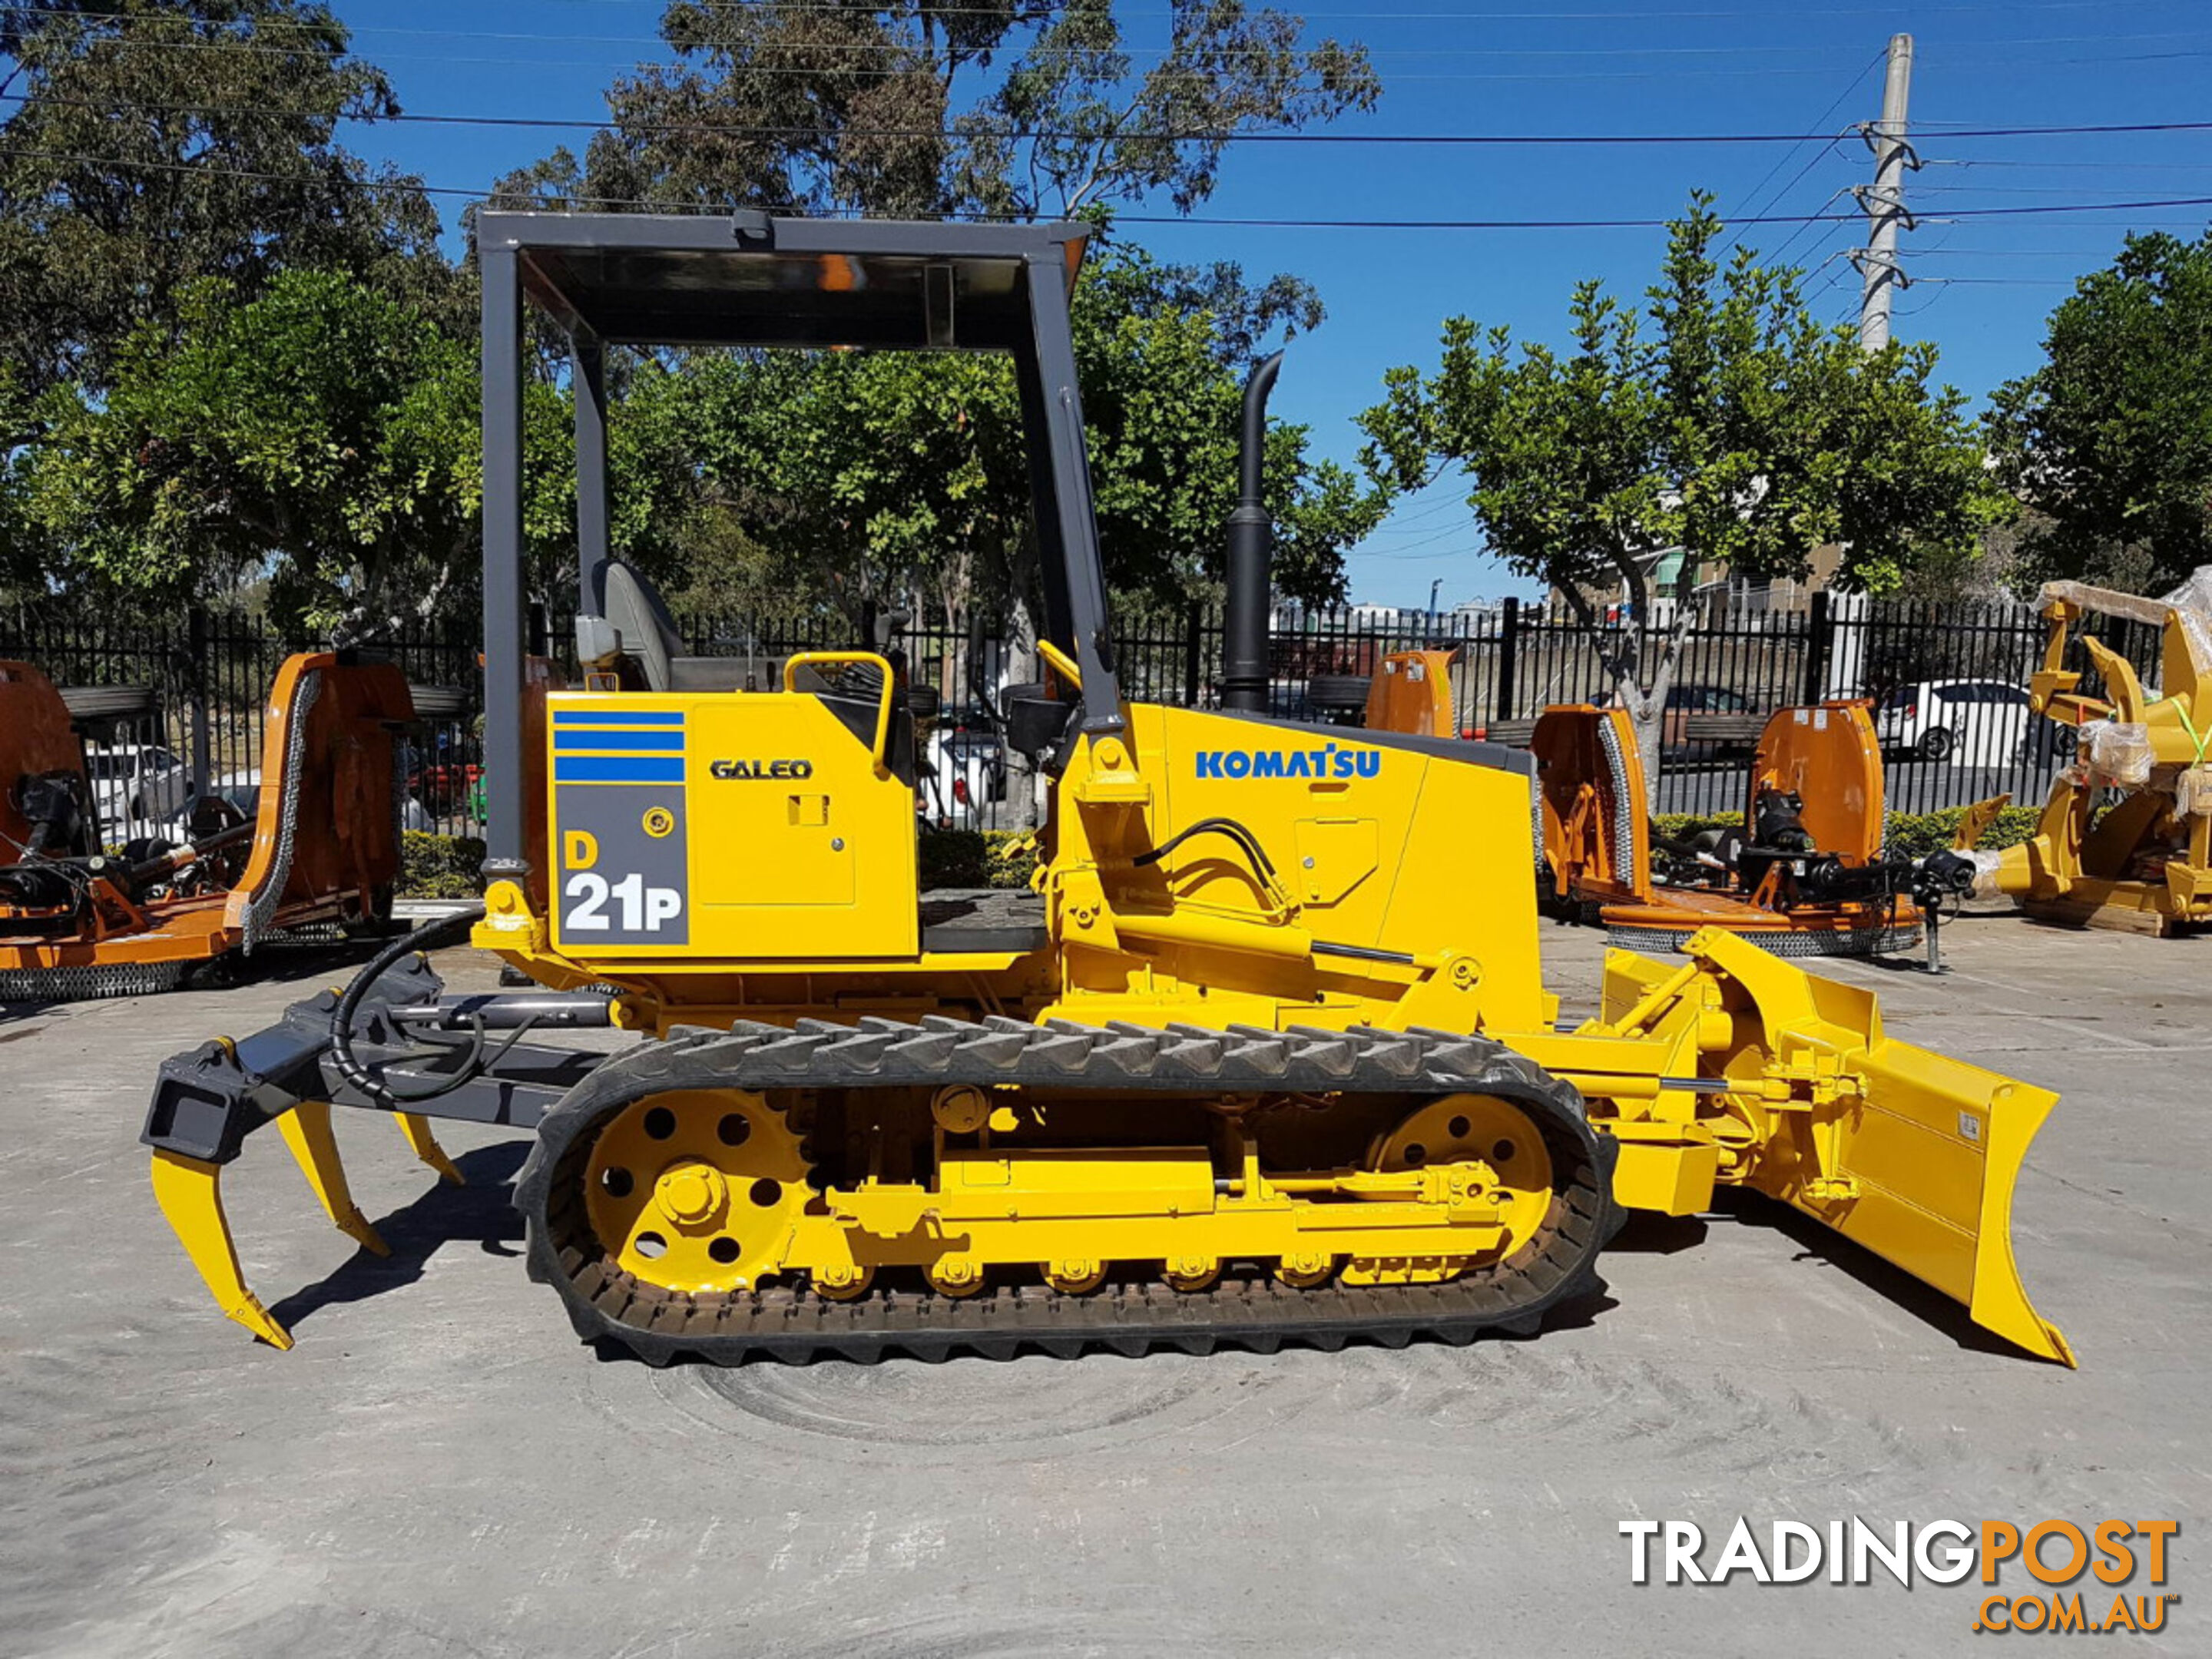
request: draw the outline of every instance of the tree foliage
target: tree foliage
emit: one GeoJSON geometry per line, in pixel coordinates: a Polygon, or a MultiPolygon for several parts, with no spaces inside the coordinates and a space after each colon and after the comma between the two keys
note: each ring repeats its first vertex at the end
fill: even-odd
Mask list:
{"type": "Polygon", "coordinates": [[[118,347],[143,325],[169,325],[189,286],[215,277],[250,297],[278,270],[298,265],[342,269],[424,302],[452,301],[451,273],[434,247],[437,220],[408,177],[368,166],[333,141],[339,117],[392,114],[398,105],[382,73],[349,56],[348,33],[326,6],[307,0],[100,0],[99,3],[9,8],[0,45],[14,63],[7,89],[18,100],[0,127],[0,308],[9,319],[1,349],[27,395],[70,380],[104,385],[118,347]]]}
{"type": "MultiPolygon", "coordinates": [[[[372,168],[335,142],[340,120],[396,113],[392,90],[320,0],[40,0],[0,11],[14,108],[0,146],[0,298],[11,320],[0,355],[0,580],[167,603],[234,583],[265,584],[276,612],[307,632],[362,632],[392,613],[471,608],[480,543],[477,380],[469,274],[439,254],[436,221],[412,179],[372,168]]],[[[1187,210],[1211,193],[1231,135],[1322,121],[1373,103],[1376,82],[1359,48],[1307,39],[1299,19],[1238,0],[1176,0],[1158,49],[1132,43],[1105,0],[905,0],[887,6],[676,0],[662,21],[677,60],[618,78],[610,94],[616,130],[506,182],[501,200],[550,207],[769,207],[923,215],[1090,213],[1157,195],[1187,210]]],[[[670,353],[618,358],[610,442],[615,548],[695,594],[921,597],[955,617],[978,588],[1018,603],[1029,576],[1027,482],[1006,364],[966,358],[821,354],[776,360],[670,353]]],[[[1233,485],[1237,380],[1262,343],[1316,325],[1319,300],[1293,276],[1249,284],[1237,266],[1167,267],[1128,247],[1094,258],[1079,291],[1077,332],[1110,576],[1127,586],[1180,596],[1207,582],[1233,485]]],[[[1286,590],[1313,599],[1340,592],[1341,550],[1380,516],[1382,498],[1342,470],[1310,462],[1299,429],[1269,433],[1286,590]]],[[[568,387],[551,358],[527,388],[526,537],[536,591],[563,598],[574,538],[568,387]]]]}
{"type": "Polygon", "coordinates": [[[1821,325],[1807,310],[1796,270],[1764,265],[1746,248],[1723,267],[1712,253],[1722,224],[1701,194],[1672,226],[1662,271],[1636,309],[1584,282],[1570,301],[1570,345],[1563,351],[1457,317],[1446,324],[1437,370],[1392,369],[1383,401],[1362,416],[1368,471],[1389,487],[1410,489],[1450,473],[1467,479],[1468,506],[1491,548],[1516,573],[1548,583],[1582,618],[1648,744],[1652,744],[1701,573],[1717,568],[1754,580],[1807,576],[1816,549],[1841,544],[1838,586],[1897,592],[1919,571],[1973,557],[1982,530],[2009,507],[1986,474],[1983,447],[1956,391],[1934,385],[1933,345],[1895,343],[1869,355],[1848,331],[1821,325]],[[1638,627],[1601,628],[1589,596],[1625,586],[1638,627]],[[1656,649],[1646,636],[1656,597],[1677,600],[1677,627],[1656,649]],[[1651,572],[1662,554],[1685,549],[1673,592],[1655,596],[1651,572]]]}
{"type": "MultiPolygon", "coordinates": [[[[1033,580],[1029,489],[1016,386],[1006,359],[962,355],[852,352],[815,355],[696,355],[678,371],[641,374],[625,409],[682,404],[684,416],[655,416],[688,434],[696,485],[711,510],[727,514],[766,556],[785,589],[824,592],[854,611],[863,599],[902,603],[917,597],[955,629],[963,625],[974,591],[1021,599],[1033,580]]],[[[1177,303],[1194,276],[1126,248],[1104,254],[1079,283],[1073,320],[1102,544],[1112,584],[1159,597],[1188,594],[1217,575],[1221,530],[1233,501],[1243,358],[1237,326],[1177,303]]],[[[1269,432],[1268,483],[1280,524],[1278,580],[1286,592],[1315,601],[1341,597],[1341,551],[1379,521],[1385,503],[1344,470],[1309,458],[1304,428],[1278,425],[1269,432]]]]}
{"type": "Polygon", "coordinates": [[[2166,592],[2212,557],[2212,233],[2192,243],[2161,233],[2130,237],[2113,266],[2083,277],[2048,320],[2045,366],[1996,393],[1991,428],[2005,477],[2033,508],[2020,549],[2031,576],[2085,578],[2152,592],[2166,592]]]}
{"type": "Polygon", "coordinates": [[[501,182],[500,198],[584,206],[751,207],[928,218],[969,212],[1026,219],[1163,195],[1187,212],[1212,194],[1229,137],[1240,132],[1299,127],[1372,106],[1380,88],[1364,48],[1328,39],[1306,44],[1301,19],[1240,0],[1176,0],[1163,50],[1133,47],[1109,0],[902,0],[890,5],[785,5],[775,0],[675,0],[665,9],[660,33],[677,58],[617,78],[607,95],[615,130],[596,135],[580,158],[565,149],[501,182]]]}
{"type": "MultiPolygon", "coordinates": [[[[300,270],[280,273],[259,297],[240,303],[234,289],[210,280],[186,292],[173,330],[145,325],[117,351],[112,383],[103,395],[49,394],[49,431],[22,468],[23,513],[41,536],[73,551],[64,580],[90,588],[171,601],[249,581],[266,581],[272,613],[307,635],[373,633],[385,619],[472,609],[481,547],[480,392],[475,354],[418,308],[343,275],[300,270]]],[[[525,538],[536,586],[544,592],[574,562],[574,489],[567,393],[542,380],[526,390],[525,538]]],[[[665,566],[662,526],[649,504],[672,487],[668,432],[647,416],[625,425],[610,447],[614,538],[649,568],[665,566]]]]}
{"type": "MultiPolygon", "coordinates": [[[[143,326],[118,349],[106,391],[48,393],[46,435],[1,483],[37,544],[70,548],[70,580],[87,587],[173,599],[245,580],[266,581],[276,614],[310,631],[369,631],[385,617],[470,609],[480,554],[479,389],[473,343],[457,341],[420,308],[335,272],[284,271],[252,301],[213,281],[187,291],[173,327],[143,326]]],[[[609,419],[611,538],[616,550],[672,585],[727,588],[734,560],[747,598],[819,596],[857,615],[862,599],[924,603],[958,628],[978,585],[1004,595],[1034,580],[1018,398],[1006,360],[961,354],[842,352],[649,356],[632,363],[609,419]]],[[[1109,579],[1155,594],[1182,593],[1211,577],[1234,486],[1239,365],[1213,318],[1168,303],[1189,275],[1121,252],[1079,289],[1076,336],[1109,579]]],[[[1383,502],[1340,468],[1309,460],[1301,428],[1270,432],[1269,483],[1280,507],[1283,585],[1309,599],[1340,593],[1340,551],[1380,519],[1383,502]]],[[[569,391],[536,377],[526,385],[525,538],[533,591],[557,603],[568,597],[575,539],[569,391]]]]}

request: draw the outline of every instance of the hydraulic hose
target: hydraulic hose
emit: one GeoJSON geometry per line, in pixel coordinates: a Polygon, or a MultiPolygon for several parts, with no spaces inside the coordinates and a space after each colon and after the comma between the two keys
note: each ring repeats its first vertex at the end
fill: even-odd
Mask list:
{"type": "Polygon", "coordinates": [[[463,934],[484,915],[484,907],[479,901],[456,913],[425,922],[384,948],[357,972],[341,996],[331,1018],[329,1032],[331,1057],[341,1076],[356,1090],[388,1109],[400,1109],[405,1102],[397,1093],[368,1071],[355,1057],[351,1045],[352,1021],[368,989],[384,972],[410,953],[432,950],[463,934]]]}

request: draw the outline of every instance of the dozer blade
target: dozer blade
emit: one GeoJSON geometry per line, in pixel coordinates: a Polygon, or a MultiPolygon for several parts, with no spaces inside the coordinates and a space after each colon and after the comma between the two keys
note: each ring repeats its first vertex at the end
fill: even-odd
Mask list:
{"type": "MultiPolygon", "coordinates": [[[[2014,1188],[2030,1143],[2058,1097],[2051,1091],[1887,1036],[1872,992],[1814,976],[1730,933],[1705,929],[1683,945],[1705,972],[1640,1024],[1652,1035],[1687,1035],[1698,1022],[1703,1075],[1720,1074],[1739,1087],[1701,1097],[1701,1117],[1729,1150],[1720,1176],[1784,1201],[1965,1304],[1976,1322],[2032,1353],[2072,1366],[2077,1362],[2062,1333],[2034,1311],[2014,1261],[2010,1234],[2014,1188]]],[[[1606,1006],[1609,1020],[1638,1009],[1671,975],[1666,965],[1618,951],[1608,955],[1606,1006]]]]}

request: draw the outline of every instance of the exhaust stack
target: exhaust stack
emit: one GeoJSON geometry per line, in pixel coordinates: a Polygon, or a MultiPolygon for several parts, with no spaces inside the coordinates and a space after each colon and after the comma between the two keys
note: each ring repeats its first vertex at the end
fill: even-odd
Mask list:
{"type": "Polygon", "coordinates": [[[1240,453],[1240,495],[1227,524],[1224,659],[1220,693],[1223,708],[1266,714],[1269,706],[1269,629],[1273,522],[1262,499],[1266,404],[1284,356],[1279,350],[1255,364],[1244,389],[1240,453]]]}

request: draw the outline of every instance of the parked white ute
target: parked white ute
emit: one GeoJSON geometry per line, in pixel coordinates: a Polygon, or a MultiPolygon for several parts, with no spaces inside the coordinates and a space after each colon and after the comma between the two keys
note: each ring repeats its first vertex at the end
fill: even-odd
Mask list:
{"type": "Polygon", "coordinates": [[[191,789],[188,768],[174,752],[159,744],[122,744],[111,745],[88,745],[84,753],[103,830],[115,841],[127,840],[178,812],[191,789]]]}
{"type": "Polygon", "coordinates": [[[2026,688],[2002,681],[1982,679],[1953,679],[1916,682],[1893,690],[1883,700],[1874,717],[1877,738],[1883,750],[1921,761],[1963,766],[2002,767],[2026,757],[2033,723],[2026,688]]]}

